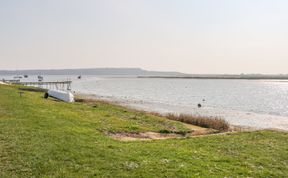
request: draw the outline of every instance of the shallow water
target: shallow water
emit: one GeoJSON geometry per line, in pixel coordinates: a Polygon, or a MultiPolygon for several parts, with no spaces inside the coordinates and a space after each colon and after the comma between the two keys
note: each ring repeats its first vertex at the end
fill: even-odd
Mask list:
{"type": "Polygon", "coordinates": [[[147,102],[153,102],[179,106],[189,106],[192,108],[196,108],[197,104],[201,103],[204,107],[208,107],[222,109],[231,109],[235,110],[277,115],[288,116],[288,83],[273,81],[262,81],[232,80],[206,80],[184,79],[149,79],[127,78],[108,78],[104,79],[90,78],[90,79],[74,82],[73,88],[78,91],[86,92],[104,96],[115,97],[115,98],[133,100],[147,102]]]}
{"type": "MultiPolygon", "coordinates": [[[[288,129],[288,81],[266,80],[221,80],[199,79],[159,79],[127,77],[128,78],[118,77],[108,77],[82,76],[82,80],[78,80],[76,76],[44,76],[45,81],[58,81],[66,79],[70,79],[73,81],[72,90],[83,93],[94,94],[103,98],[122,101],[127,105],[151,111],[187,113],[212,116],[218,116],[224,118],[233,124],[246,126],[250,126],[264,128],[273,128],[288,129]],[[202,104],[202,108],[197,107],[198,102],[202,104]]],[[[26,81],[36,80],[36,76],[30,76],[26,81]]]]}

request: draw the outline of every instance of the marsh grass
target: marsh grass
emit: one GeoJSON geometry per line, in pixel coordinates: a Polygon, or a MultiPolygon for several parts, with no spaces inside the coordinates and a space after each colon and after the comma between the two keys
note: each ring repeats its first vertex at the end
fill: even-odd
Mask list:
{"type": "Polygon", "coordinates": [[[229,123],[223,119],[222,118],[212,117],[198,116],[183,114],[179,114],[179,115],[169,113],[171,114],[167,114],[165,117],[171,120],[178,121],[185,123],[194,125],[207,128],[211,128],[217,130],[221,132],[225,132],[229,130],[229,123]]]}

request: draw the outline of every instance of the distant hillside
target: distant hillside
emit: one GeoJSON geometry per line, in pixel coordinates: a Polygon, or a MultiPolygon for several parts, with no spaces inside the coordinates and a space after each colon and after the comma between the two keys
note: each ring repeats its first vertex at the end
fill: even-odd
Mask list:
{"type": "Polygon", "coordinates": [[[89,69],[65,69],[37,70],[0,70],[0,75],[119,75],[140,76],[180,76],[184,75],[183,73],[175,72],[167,72],[153,71],[149,71],[138,68],[91,68],[89,69]]]}
{"type": "Polygon", "coordinates": [[[141,78],[171,78],[194,79],[283,79],[288,80],[288,75],[286,74],[269,75],[261,74],[243,74],[239,75],[219,74],[188,74],[177,72],[172,72],[174,71],[169,72],[153,71],[144,70],[140,68],[92,68],[88,69],[54,69],[40,70],[42,69],[36,70],[0,70],[0,75],[90,75],[113,76],[137,76],[141,78]]]}

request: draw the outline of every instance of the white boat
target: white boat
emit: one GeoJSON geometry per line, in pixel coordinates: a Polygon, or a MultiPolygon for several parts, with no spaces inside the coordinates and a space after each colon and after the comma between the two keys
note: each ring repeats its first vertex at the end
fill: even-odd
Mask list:
{"type": "Polygon", "coordinates": [[[69,91],[52,90],[48,90],[48,95],[51,97],[67,102],[74,102],[74,95],[69,91]]]}

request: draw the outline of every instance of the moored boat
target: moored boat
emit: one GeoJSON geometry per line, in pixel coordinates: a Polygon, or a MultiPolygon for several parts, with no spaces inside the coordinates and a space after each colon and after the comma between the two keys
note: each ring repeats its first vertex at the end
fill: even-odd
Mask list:
{"type": "Polygon", "coordinates": [[[12,78],[17,79],[21,79],[23,77],[21,76],[15,76],[12,78]]]}
{"type": "Polygon", "coordinates": [[[39,83],[40,82],[43,81],[43,76],[39,75],[38,78],[39,83]]]}

